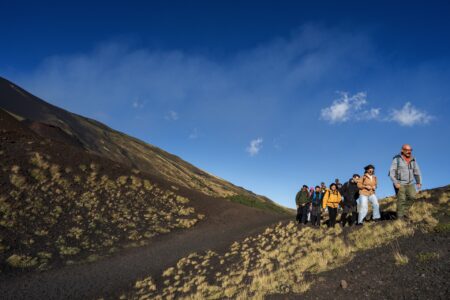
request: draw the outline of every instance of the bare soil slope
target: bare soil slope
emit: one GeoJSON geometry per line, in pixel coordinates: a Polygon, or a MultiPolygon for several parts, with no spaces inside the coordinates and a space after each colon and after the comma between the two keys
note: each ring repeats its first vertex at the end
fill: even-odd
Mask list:
{"type": "Polygon", "coordinates": [[[38,98],[11,82],[0,77],[0,107],[15,115],[29,124],[31,124],[30,128],[42,136],[62,141],[77,146],[90,152],[150,174],[181,186],[187,187],[215,197],[227,197],[251,206],[256,206],[280,211],[284,209],[264,196],[257,195],[241,187],[236,186],[220,178],[210,174],[163,150],[122,133],[112,129],[97,121],[74,114],[54,106],[38,98]],[[237,198],[232,196],[242,196],[237,198]]]}

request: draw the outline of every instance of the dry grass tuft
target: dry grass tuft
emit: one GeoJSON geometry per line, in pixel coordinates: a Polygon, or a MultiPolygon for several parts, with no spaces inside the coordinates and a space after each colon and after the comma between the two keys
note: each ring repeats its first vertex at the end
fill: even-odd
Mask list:
{"type": "Polygon", "coordinates": [[[407,256],[402,254],[399,251],[395,251],[394,254],[395,264],[400,266],[402,265],[406,265],[409,261],[408,257],[407,256]]]}
{"type": "Polygon", "coordinates": [[[446,192],[442,192],[440,196],[439,197],[439,204],[441,204],[441,205],[449,203],[450,195],[450,193],[446,192]]]}
{"type": "Polygon", "coordinates": [[[13,254],[5,261],[11,266],[17,268],[28,268],[33,267],[38,264],[38,259],[30,256],[24,255],[13,254]]]}

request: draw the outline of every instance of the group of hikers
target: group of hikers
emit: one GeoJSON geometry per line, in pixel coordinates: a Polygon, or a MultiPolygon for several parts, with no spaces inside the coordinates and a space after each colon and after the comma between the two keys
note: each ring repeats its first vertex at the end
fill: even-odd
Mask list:
{"type": "MultiPolygon", "coordinates": [[[[335,227],[338,211],[342,210],[340,221],[343,227],[347,224],[350,226],[354,224],[359,225],[363,225],[368,211],[368,204],[371,203],[372,207],[372,221],[379,221],[381,218],[380,210],[376,191],[378,184],[377,178],[375,175],[375,167],[370,164],[364,167],[364,175],[353,174],[352,178],[343,184],[337,179],[327,188],[324,182],[317,186],[309,188],[304,184],[297,194],[295,199],[297,207],[297,221],[301,224],[306,224],[309,220],[312,226],[320,227],[321,223],[321,215],[327,208],[328,214],[328,219],[327,223],[328,227],[335,227]]],[[[402,146],[400,154],[394,157],[388,174],[393,183],[396,194],[397,209],[396,214],[396,218],[407,218],[407,213],[416,197],[416,188],[420,191],[422,183],[422,178],[418,163],[412,155],[412,149],[410,145],[406,144],[402,146]]]]}

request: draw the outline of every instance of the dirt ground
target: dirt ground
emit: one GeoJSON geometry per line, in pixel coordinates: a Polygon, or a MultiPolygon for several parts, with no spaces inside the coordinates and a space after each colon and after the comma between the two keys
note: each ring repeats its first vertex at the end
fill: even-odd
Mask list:
{"type": "Polygon", "coordinates": [[[300,295],[272,295],[267,299],[409,299],[450,299],[450,233],[446,233],[417,233],[412,237],[400,239],[386,246],[359,253],[347,264],[341,267],[324,273],[306,276],[305,280],[315,282],[307,293],[300,295]],[[407,257],[409,261],[402,265],[397,265],[394,256],[396,251],[407,257]],[[348,287],[343,288],[342,279],[346,283],[348,287]]]}
{"type": "Polygon", "coordinates": [[[0,299],[92,299],[102,296],[110,297],[130,288],[135,281],[146,276],[159,274],[165,269],[175,264],[181,258],[193,252],[210,250],[221,252],[234,241],[242,239],[249,235],[257,234],[265,229],[268,225],[285,218],[280,216],[257,211],[248,214],[239,221],[234,217],[236,213],[235,209],[219,204],[217,217],[211,218],[188,230],[180,231],[158,237],[149,246],[133,249],[127,249],[116,255],[91,264],[68,266],[63,268],[40,273],[27,274],[10,278],[0,278],[0,299]]]}

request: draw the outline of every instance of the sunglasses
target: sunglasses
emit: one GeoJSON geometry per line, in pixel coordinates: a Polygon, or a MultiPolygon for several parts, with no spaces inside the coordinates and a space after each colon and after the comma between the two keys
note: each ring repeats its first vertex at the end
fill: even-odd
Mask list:
{"type": "Polygon", "coordinates": [[[407,149],[403,148],[401,149],[408,152],[412,152],[413,151],[412,147],[411,149],[407,149]]]}

